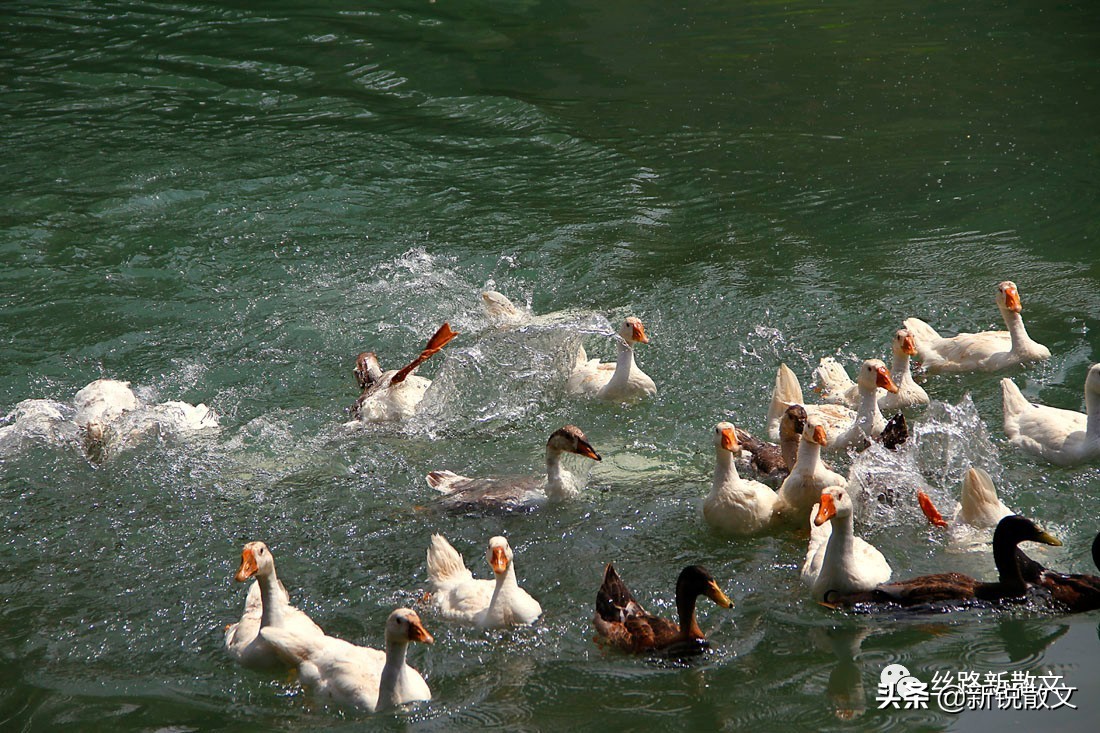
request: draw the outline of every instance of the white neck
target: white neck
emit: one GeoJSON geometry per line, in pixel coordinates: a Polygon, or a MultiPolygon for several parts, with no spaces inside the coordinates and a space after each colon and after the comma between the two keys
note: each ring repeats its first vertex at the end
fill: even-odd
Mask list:
{"type": "Polygon", "coordinates": [[[615,370],[611,378],[608,383],[608,387],[625,385],[627,383],[631,374],[635,367],[634,354],[633,347],[624,339],[620,338],[615,370]]]}
{"type": "Polygon", "coordinates": [[[833,518],[833,528],[827,544],[825,561],[834,566],[843,565],[851,558],[853,550],[854,524],[852,515],[849,513],[845,518],[837,516],[833,518]]]}
{"type": "Polygon", "coordinates": [[[486,617],[497,621],[506,623],[511,620],[501,618],[510,606],[510,599],[514,592],[519,587],[515,574],[513,562],[509,562],[508,567],[505,573],[497,576],[492,598],[486,610],[486,617]]]}
{"type": "Polygon", "coordinates": [[[882,419],[881,412],[878,406],[877,387],[870,390],[859,389],[860,401],[857,411],[856,423],[865,434],[871,435],[873,431],[873,427],[878,420],[882,419]]]}
{"type": "Polygon", "coordinates": [[[270,572],[263,575],[257,576],[261,594],[262,606],[261,627],[276,626],[282,623],[285,613],[286,607],[274,566],[270,572]]]}
{"type": "Polygon", "coordinates": [[[1011,339],[1011,349],[1016,352],[1019,348],[1032,343],[1024,325],[1021,314],[1007,309],[1003,309],[1003,315],[1005,323],[1011,339]]]}
{"type": "Polygon", "coordinates": [[[899,386],[908,381],[912,381],[912,377],[910,367],[910,357],[907,353],[894,354],[891,370],[891,376],[899,386]]]}
{"type": "Polygon", "coordinates": [[[381,674],[377,705],[377,709],[381,710],[402,704],[403,700],[402,679],[405,669],[408,642],[399,640],[387,640],[386,647],[386,660],[381,674]]]}
{"type": "Polygon", "coordinates": [[[716,461],[712,487],[712,494],[717,495],[725,489],[734,487],[740,478],[735,466],[732,452],[716,446],[716,461]]]}
{"type": "Polygon", "coordinates": [[[1086,435],[1093,440],[1100,440],[1100,394],[1091,390],[1086,390],[1085,398],[1087,419],[1086,435]]]}
{"type": "Polygon", "coordinates": [[[547,477],[546,492],[548,497],[555,500],[568,498],[574,496],[577,492],[572,474],[561,465],[562,451],[548,447],[546,454],[546,461],[547,477]]]}
{"type": "Polygon", "coordinates": [[[811,440],[806,439],[804,435],[799,444],[795,466],[791,473],[796,471],[803,475],[812,476],[816,471],[819,464],[821,446],[811,440]]]}

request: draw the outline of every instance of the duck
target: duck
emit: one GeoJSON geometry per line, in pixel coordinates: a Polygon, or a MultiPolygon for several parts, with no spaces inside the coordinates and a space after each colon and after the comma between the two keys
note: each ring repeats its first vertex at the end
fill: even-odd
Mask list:
{"type": "Polygon", "coordinates": [[[926,322],[918,318],[907,318],[903,324],[913,336],[918,357],[925,371],[931,374],[949,372],[998,371],[1014,366],[1049,359],[1051,355],[1049,349],[1029,338],[1021,316],[1022,306],[1018,288],[1014,282],[1006,280],[997,285],[996,302],[1008,330],[973,333],[962,333],[950,338],[943,337],[926,322]]]}
{"type": "Polygon", "coordinates": [[[570,393],[592,397],[602,400],[620,402],[633,402],[656,395],[655,382],[636,365],[634,357],[634,344],[649,344],[641,319],[631,316],[624,320],[618,332],[618,357],[615,363],[603,363],[596,359],[589,359],[583,345],[579,347],[573,370],[567,381],[567,389],[570,393]]]}
{"type": "Polygon", "coordinates": [[[733,603],[720,588],[711,573],[701,566],[693,565],[685,567],[678,576],[675,595],[679,623],[660,618],[645,611],[619,576],[612,563],[608,563],[596,599],[596,613],[594,620],[597,635],[594,640],[597,644],[635,653],[662,652],[671,656],[684,656],[701,653],[709,646],[697,622],[695,611],[698,596],[704,595],[723,608],[731,608],[733,603]]]}
{"type": "Polygon", "coordinates": [[[374,351],[359,353],[353,373],[362,392],[352,408],[353,417],[359,422],[399,422],[412,418],[432,381],[414,373],[421,364],[439,351],[459,334],[451,330],[449,323],[444,322],[428,341],[424,350],[412,361],[398,370],[383,371],[374,351]]]}
{"type": "Polygon", "coordinates": [[[860,395],[860,403],[856,411],[840,405],[830,404],[804,404],[802,397],[802,391],[796,376],[785,364],[781,364],[778,372],[768,415],[769,435],[778,436],[778,423],[783,412],[791,404],[803,404],[808,415],[824,428],[827,436],[826,447],[831,450],[843,450],[850,446],[860,446],[866,438],[872,438],[879,435],[885,427],[886,421],[877,403],[876,390],[880,387],[890,392],[897,392],[897,387],[881,360],[870,359],[863,362],[856,382],[860,395]],[[775,425],[774,435],[772,428],[773,420],[775,425]]]}
{"type": "Polygon", "coordinates": [[[503,628],[512,626],[533,624],[543,612],[540,604],[518,585],[513,561],[514,553],[506,538],[497,535],[489,540],[486,558],[495,576],[494,580],[476,580],[465,566],[461,556],[442,535],[433,533],[427,554],[428,579],[432,587],[432,607],[445,619],[472,624],[480,628],[503,628]]]}
{"type": "Polygon", "coordinates": [[[889,580],[893,571],[886,559],[876,547],[854,534],[853,504],[849,493],[844,487],[827,487],[821,494],[819,503],[811,514],[811,537],[805,562],[801,574],[803,584],[809,586],[815,600],[823,601],[828,590],[843,593],[869,590],[889,580]],[[824,532],[815,532],[816,528],[828,529],[824,532]]]}
{"type": "Polygon", "coordinates": [[[787,408],[780,420],[778,444],[767,442],[753,436],[741,428],[735,428],[735,436],[742,449],[750,453],[749,466],[763,478],[779,484],[785,479],[796,462],[798,446],[807,416],[804,406],[795,403],[787,408]]]}
{"type": "Polygon", "coordinates": [[[315,698],[373,713],[390,709],[413,702],[431,700],[431,691],[423,676],[406,662],[408,645],[413,642],[432,644],[434,639],[424,626],[416,612],[407,608],[398,608],[388,616],[385,628],[385,651],[356,645],[339,638],[325,635],[318,639],[301,635],[296,629],[265,627],[260,632],[261,637],[276,650],[284,661],[297,669],[299,681],[315,698]]]}
{"type": "Polygon", "coordinates": [[[999,579],[994,582],[982,582],[970,576],[955,572],[927,575],[879,585],[870,590],[844,593],[829,589],[824,593],[823,604],[835,606],[867,605],[871,606],[882,605],[908,607],[925,606],[930,609],[965,606],[984,603],[993,604],[1022,598],[1028,594],[1031,584],[1024,578],[1016,556],[1018,543],[1029,541],[1060,547],[1061,542],[1027,518],[1017,515],[1010,515],[1000,520],[993,534],[993,553],[999,579]]]}
{"type": "Polygon", "coordinates": [[[306,614],[290,604],[286,590],[277,577],[273,555],[264,542],[254,541],[243,546],[241,563],[234,580],[242,583],[255,576],[256,580],[249,589],[244,612],[239,622],[226,626],[225,643],[228,653],[241,665],[251,669],[268,670],[283,667],[284,663],[275,649],[266,641],[261,632],[268,628],[287,629],[302,639],[317,640],[324,636],[323,630],[306,614]]]}
{"type": "Polygon", "coordinates": [[[441,502],[444,507],[454,509],[477,508],[503,510],[530,510],[549,501],[560,501],[572,498],[579,494],[578,483],[573,474],[560,464],[563,453],[572,453],[597,461],[602,460],[581,430],[573,425],[566,425],[552,433],[546,444],[546,476],[516,476],[473,478],[462,476],[446,470],[428,472],[426,479],[429,486],[443,494],[441,502]]]}
{"type": "MultiPolygon", "coordinates": [[[[1055,606],[1064,611],[1075,612],[1084,612],[1100,609],[1100,577],[1087,574],[1064,574],[1046,568],[1026,555],[1022,550],[1017,549],[1016,558],[1024,579],[1045,589],[1050,595],[1055,606]]],[[[1091,553],[1094,565],[1100,570],[1100,533],[1094,539],[1091,548],[1091,553]]]]}
{"type": "Polygon", "coordinates": [[[794,467],[779,488],[774,513],[785,522],[799,522],[819,499],[822,491],[827,487],[834,486],[846,487],[848,483],[846,478],[825,466],[820,459],[820,452],[827,439],[824,427],[816,422],[813,417],[808,417],[798,449],[798,456],[794,467]]]}
{"type": "Polygon", "coordinates": [[[1002,518],[1017,513],[1002,502],[991,477],[983,468],[973,466],[968,469],[963,478],[959,501],[953,516],[953,523],[964,524],[978,528],[995,528],[1002,518]]]}
{"type": "Polygon", "coordinates": [[[736,436],[736,429],[731,423],[722,421],[716,425],[714,439],[716,462],[711,491],[704,501],[702,509],[704,519],[711,526],[725,533],[743,535],[759,532],[771,526],[774,520],[774,507],[778,497],[774,490],[762,483],[740,478],[733,457],[740,454],[741,447],[736,436]]]}
{"type": "MultiPolygon", "coordinates": [[[[929,404],[929,395],[913,378],[909,359],[917,353],[913,336],[907,329],[898,329],[891,342],[892,364],[889,372],[898,389],[896,393],[880,388],[876,391],[879,409],[885,413],[894,412],[906,408],[929,404]]],[[[856,407],[860,401],[858,385],[852,381],[840,363],[834,357],[823,357],[814,372],[817,388],[824,402],[856,407]]]]}
{"type": "Polygon", "coordinates": [[[1091,365],[1086,376],[1084,388],[1086,413],[1030,403],[1011,379],[1002,379],[1004,430],[1010,442],[1022,450],[1061,466],[1071,466],[1100,459],[1100,363],[1091,365]]]}
{"type": "Polygon", "coordinates": [[[92,461],[99,461],[106,457],[106,445],[109,438],[108,432],[111,424],[127,412],[138,410],[140,403],[129,382],[112,379],[96,379],[77,392],[73,399],[73,404],[76,410],[74,420],[81,435],[85,452],[92,461]]]}
{"type": "Polygon", "coordinates": [[[503,294],[494,290],[488,290],[480,293],[481,302],[487,317],[492,324],[498,327],[503,327],[521,325],[530,319],[529,313],[515,306],[512,301],[503,294]]]}

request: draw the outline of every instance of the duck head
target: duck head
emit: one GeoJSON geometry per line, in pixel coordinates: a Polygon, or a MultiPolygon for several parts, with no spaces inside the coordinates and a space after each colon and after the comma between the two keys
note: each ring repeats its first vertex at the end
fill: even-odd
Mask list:
{"type": "Polygon", "coordinates": [[[995,549],[1000,546],[1014,546],[1021,542],[1030,541],[1055,546],[1061,546],[1062,542],[1047,532],[1038,527],[1034,522],[1020,515],[1010,515],[1001,519],[994,532],[993,542],[995,549]]]}
{"type": "Polygon", "coordinates": [[[574,425],[566,425],[553,433],[548,440],[547,449],[573,453],[601,462],[601,456],[595,451],[582,431],[574,425]]]}
{"type": "Polygon", "coordinates": [[[741,448],[736,436],[736,431],[734,425],[728,422],[724,421],[716,424],[714,443],[717,448],[736,454],[740,453],[741,448]]]}
{"type": "Polygon", "coordinates": [[[380,379],[383,373],[376,355],[374,352],[361,352],[356,359],[356,364],[353,372],[361,390],[365,389],[380,379]]]}
{"type": "Polygon", "coordinates": [[[844,519],[852,515],[853,507],[849,493],[842,487],[829,487],[824,489],[820,497],[819,508],[814,520],[815,526],[820,526],[836,517],[844,519]]]}
{"type": "Polygon", "coordinates": [[[877,388],[882,388],[892,393],[898,393],[898,388],[892,379],[889,372],[882,361],[877,359],[870,359],[863,362],[860,371],[858,382],[861,391],[873,391],[877,388]]]}
{"type": "Polygon", "coordinates": [[[911,332],[907,329],[902,328],[896,331],[892,341],[892,351],[897,356],[907,355],[908,356],[913,356],[917,355],[917,351],[915,343],[915,339],[911,332]]]}
{"type": "Polygon", "coordinates": [[[502,576],[507,572],[511,564],[514,554],[509,544],[505,538],[501,536],[494,536],[489,541],[486,557],[496,576],[502,576]]]}
{"type": "Polygon", "coordinates": [[[805,427],[808,416],[804,406],[797,404],[789,405],[780,420],[780,434],[783,439],[796,438],[804,432],[805,427]]]}
{"type": "Polygon", "coordinates": [[[387,619],[385,636],[387,641],[400,643],[417,642],[428,644],[432,644],[435,640],[425,628],[416,612],[407,608],[400,608],[393,611],[387,619]]]}
{"type": "Polygon", "coordinates": [[[811,418],[807,418],[802,434],[802,439],[820,446],[826,446],[828,442],[828,438],[824,427],[816,422],[811,418]]]}
{"type": "Polygon", "coordinates": [[[243,582],[254,576],[262,577],[271,573],[274,568],[274,560],[268,547],[262,542],[249,542],[243,547],[241,564],[235,576],[236,582],[243,582]]]}
{"type": "Polygon", "coordinates": [[[997,303],[999,308],[1016,313],[1022,312],[1022,305],[1016,284],[1014,282],[1005,280],[998,284],[997,291],[997,303]]]}
{"type": "Polygon", "coordinates": [[[617,334],[628,344],[638,343],[649,344],[642,322],[637,317],[632,316],[625,319],[617,334]]]}
{"type": "Polygon", "coordinates": [[[710,572],[701,566],[695,565],[685,567],[681,572],[677,580],[676,595],[678,602],[682,599],[692,598],[703,595],[710,599],[722,608],[731,608],[734,604],[719,587],[715,579],[710,572]]]}

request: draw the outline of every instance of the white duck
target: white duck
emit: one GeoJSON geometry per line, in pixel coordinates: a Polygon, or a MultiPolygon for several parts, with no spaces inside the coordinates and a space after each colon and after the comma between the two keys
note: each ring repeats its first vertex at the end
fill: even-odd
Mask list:
{"type": "Polygon", "coordinates": [[[494,580],[476,580],[465,566],[461,556],[442,535],[434,534],[427,552],[428,575],[433,591],[432,606],[446,619],[473,624],[480,628],[500,628],[534,623],[543,611],[540,604],[518,585],[513,562],[514,554],[505,537],[497,536],[490,539],[486,556],[495,576],[494,580]]]}
{"type": "Polygon", "coordinates": [[[798,456],[794,468],[778,490],[777,501],[774,512],[786,522],[800,522],[813,505],[818,502],[821,492],[826,488],[832,486],[847,486],[847,479],[839,474],[827,468],[820,460],[821,449],[827,439],[824,428],[810,417],[806,423],[798,450],[798,456]]]}
{"type": "Polygon", "coordinates": [[[761,483],[740,478],[733,459],[740,454],[741,448],[733,425],[727,422],[720,422],[715,427],[715,443],[716,462],[711,491],[704,501],[702,510],[705,521],[718,530],[733,534],[752,534],[768,528],[773,523],[773,512],[777,497],[776,491],[761,483]]]}
{"type": "MultiPolygon", "coordinates": [[[[898,389],[895,394],[880,387],[876,393],[880,411],[891,413],[903,408],[929,404],[929,398],[925,390],[913,380],[909,358],[917,353],[912,334],[906,329],[900,329],[895,332],[891,345],[893,359],[890,374],[898,389]]],[[[834,357],[823,357],[813,374],[824,402],[852,406],[859,405],[859,388],[834,357]]]]}
{"type": "Polygon", "coordinates": [[[546,443],[546,476],[516,476],[473,478],[462,476],[446,470],[430,472],[426,477],[428,485],[445,495],[441,502],[446,507],[458,509],[475,507],[506,510],[529,509],[549,501],[559,501],[573,498],[579,494],[578,483],[572,473],[561,465],[562,453],[577,454],[597,461],[601,460],[581,430],[574,425],[566,425],[553,433],[546,443]]]}
{"type": "Polygon", "coordinates": [[[354,417],[361,422],[390,422],[406,420],[413,415],[431,384],[431,380],[413,374],[421,364],[439,351],[458,334],[450,329],[449,323],[444,323],[429,340],[425,348],[417,358],[399,370],[383,371],[374,352],[363,352],[357,356],[354,374],[362,391],[352,410],[354,417]]]}
{"type": "Polygon", "coordinates": [[[783,412],[792,404],[803,404],[809,417],[824,428],[827,436],[826,447],[831,450],[841,450],[853,445],[861,445],[865,438],[879,436],[887,423],[878,405],[876,390],[881,387],[889,392],[894,392],[898,389],[882,361],[870,358],[862,363],[856,384],[860,397],[858,409],[854,411],[846,407],[830,404],[813,405],[802,402],[802,390],[793,372],[784,364],[780,365],[768,414],[769,434],[772,434],[772,425],[774,421],[776,436],[783,412]]]}
{"type": "Polygon", "coordinates": [[[1004,422],[1004,430],[1010,441],[1019,448],[1058,465],[1068,466],[1100,459],[1100,363],[1089,367],[1084,386],[1086,413],[1032,404],[1024,396],[1012,380],[1006,378],[1002,380],[1004,422]]]}
{"type": "Polygon", "coordinates": [[[1002,502],[998,495],[990,475],[980,467],[970,467],[963,478],[960,499],[953,516],[953,523],[958,524],[966,524],[977,528],[992,529],[1006,516],[1017,513],[1002,502]]]}
{"type": "Polygon", "coordinates": [[[286,629],[303,639],[318,641],[324,636],[322,629],[303,612],[290,604],[287,592],[277,578],[273,556],[264,542],[250,542],[243,547],[241,564],[235,576],[236,582],[244,582],[254,576],[257,580],[249,590],[243,614],[239,622],[226,627],[225,642],[228,653],[245,667],[256,669],[269,669],[284,665],[274,648],[260,634],[261,630],[268,628],[286,629]]]}
{"type": "Polygon", "coordinates": [[[94,458],[101,454],[109,425],[127,412],[138,409],[140,403],[132,390],[129,382],[110,379],[98,379],[90,383],[76,393],[73,402],[76,412],[74,421],[83,434],[86,452],[94,458]]]}
{"type": "Polygon", "coordinates": [[[823,543],[820,532],[816,538],[812,528],[810,546],[801,574],[802,582],[810,587],[814,598],[819,601],[825,600],[826,594],[831,591],[846,593],[869,590],[889,580],[893,571],[880,550],[854,534],[853,505],[848,491],[841,487],[828,487],[821,493],[818,509],[811,519],[813,526],[820,527],[831,521],[832,529],[823,543]]]}
{"type": "Polygon", "coordinates": [[[386,710],[411,702],[431,699],[431,692],[422,675],[406,663],[408,643],[415,642],[431,644],[435,641],[422,624],[417,614],[408,608],[399,608],[392,612],[385,623],[385,651],[355,645],[336,637],[324,636],[318,639],[302,635],[293,629],[265,627],[260,636],[277,651],[284,662],[297,668],[300,681],[317,698],[371,712],[386,710]]]}
{"type": "Polygon", "coordinates": [[[493,290],[488,290],[480,293],[483,307],[491,323],[497,326],[513,326],[523,324],[531,318],[529,313],[517,307],[503,294],[493,290]]]}
{"type": "Polygon", "coordinates": [[[634,343],[649,343],[642,322],[634,316],[625,319],[618,333],[618,355],[616,363],[602,363],[597,359],[589,359],[583,346],[579,347],[574,368],[567,381],[567,389],[570,393],[585,395],[604,400],[623,402],[631,402],[656,394],[656,386],[652,379],[637,366],[634,359],[634,343]]]}
{"type": "Polygon", "coordinates": [[[1050,350],[1029,338],[1021,316],[1022,306],[1016,284],[1010,281],[1003,281],[997,285],[996,301],[1008,330],[973,333],[962,333],[946,339],[925,322],[917,318],[906,319],[904,325],[913,334],[918,355],[925,370],[930,373],[944,372],[997,371],[1019,364],[1050,359],[1050,350]]]}

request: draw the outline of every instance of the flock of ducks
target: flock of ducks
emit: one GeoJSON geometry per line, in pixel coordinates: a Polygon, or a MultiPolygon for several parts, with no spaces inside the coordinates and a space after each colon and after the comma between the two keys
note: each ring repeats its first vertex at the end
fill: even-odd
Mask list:
{"type": "MultiPolygon", "coordinates": [[[[1000,502],[990,476],[976,467],[967,471],[951,523],[993,530],[992,555],[999,579],[987,583],[954,571],[892,582],[893,570],[883,553],[854,532],[861,487],[827,465],[822,454],[862,450],[877,440],[890,449],[906,439],[904,410],[929,403],[929,395],[914,379],[909,360],[916,357],[926,373],[992,371],[1049,358],[1050,351],[1030,338],[1023,324],[1019,292],[1012,281],[998,284],[996,299],[1008,330],[943,337],[921,320],[912,317],[893,335],[891,369],[878,359],[864,360],[854,381],[835,359],[823,358],[814,375],[821,403],[806,402],[796,375],[780,364],[767,413],[768,442],[723,421],[714,426],[715,465],[711,489],[701,504],[702,519],[719,533],[741,536],[809,527],[809,540],[800,578],[812,597],[824,606],[870,612],[884,608],[947,609],[1036,598],[1063,612],[1100,609],[1100,576],[1063,574],[1042,566],[1018,548],[1024,541],[1055,545],[1061,542],[1000,502]]],[[[242,666],[263,670],[296,669],[300,681],[316,698],[373,712],[432,697],[426,681],[406,661],[408,644],[434,642],[414,609],[398,608],[389,615],[384,632],[385,650],[358,646],[330,635],[294,605],[277,576],[271,550],[261,541],[244,545],[236,581],[252,581],[240,621],[225,628],[225,649],[242,666]]],[[[505,537],[490,538],[485,555],[493,579],[475,579],[458,551],[440,534],[431,537],[426,556],[430,593],[426,606],[437,619],[488,630],[536,623],[543,607],[517,583],[513,551],[505,537]]],[[[596,595],[594,625],[598,644],[631,652],[682,656],[703,650],[707,643],[694,615],[699,595],[727,609],[733,604],[707,569],[692,564],[681,571],[675,587],[676,621],[653,616],[644,609],[610,563],[596,595]]],[[[600,462],[601,457],[580,429],[568,424],[548,436],[545,475],[516,477],[469,477],[434,469],[425,476],[445,509],[503,511],[528,510],[578,495],[579,482],[561,463],[566,452],[600,462]]],[[[1005,431],[1012,445],[1049,461],[1068,466],[1100,458],[1100,366],[1090,367],[1085,385],[1086,414],[1031,404],[1010,379],[1002,380],[1005,431]]],[[[354,373],[361,392],[351,411],[358,422],[400,422],[414,415],[431,382],[415,371],[458,335],[444,322],[417,357],[400,369],[385,371],[372,351],[357,356],[354,373]]],[[[564,387],[573,394],[626,405],[655,395],[657,387],[635,362],[635,346],[650,343],[641,320],[630,316],[616,334],[618,354],[614,363],[602,363],[579,348],[564,387]]],[[[99,379],[77,394],[74,405],[90,456],[118,427],[120,420],[139,406],[127,383],[99,379]]],[[[521,327],[533,318],[500,294],[489,290],[481,299],[493,324],[506,328],[521,327]]],[[[217,422],[206,407],[167,402],[197,429],[217,422]]],[[[916,498],[932,524],[948,524],[923,493],[916,498]]],[[[5,419],[0,431],[32,410],[23,403],[5,419]]],[[[1092,553],[1100,568],[1100,534],[1092,553]]]]}

